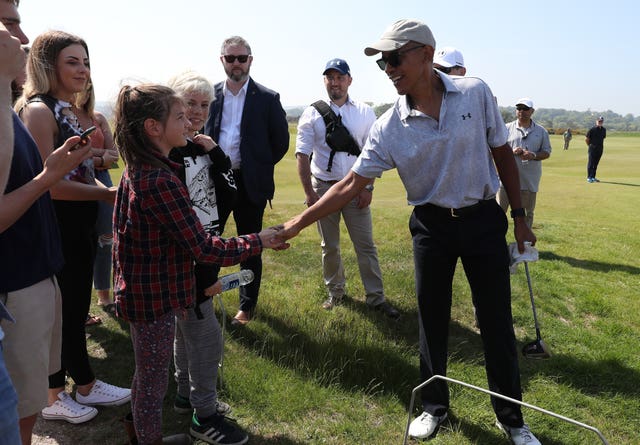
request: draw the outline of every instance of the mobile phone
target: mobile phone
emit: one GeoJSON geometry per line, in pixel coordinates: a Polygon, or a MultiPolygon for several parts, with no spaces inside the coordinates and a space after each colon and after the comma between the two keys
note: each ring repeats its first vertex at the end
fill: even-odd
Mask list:
{"type": "Polygon", "coordinates": [[[73,151],[81,147],[86,145],[89,141],[88,136],[96,130],[96,126],[91,126],[80,135],[81,139],[79,143],[73,146],[69,151],[73,151]]]}

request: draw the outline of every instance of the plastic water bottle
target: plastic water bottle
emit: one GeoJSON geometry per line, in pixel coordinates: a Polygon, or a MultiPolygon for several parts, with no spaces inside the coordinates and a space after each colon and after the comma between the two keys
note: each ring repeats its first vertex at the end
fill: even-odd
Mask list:
{"type": "Polygon", "coordinates": [[[251,283],[254,279],[254,275],[252,271],[248,269],[243,269],[237,272],[219,277],[222,285],[222,292],[244,285],[251,283]]]}

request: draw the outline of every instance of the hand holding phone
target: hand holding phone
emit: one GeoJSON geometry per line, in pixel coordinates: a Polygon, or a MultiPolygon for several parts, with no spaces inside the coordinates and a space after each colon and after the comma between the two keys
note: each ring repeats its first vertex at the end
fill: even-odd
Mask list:
{"type": "Polygon", "coordinates": [[[78,149],[88,144],[90,140],[89,140],[88,136],[96,130],[96,126],[91,126],[80,135],[81,139],[79,143],[73,146],[69,151],[73,151],[78,149]]]}

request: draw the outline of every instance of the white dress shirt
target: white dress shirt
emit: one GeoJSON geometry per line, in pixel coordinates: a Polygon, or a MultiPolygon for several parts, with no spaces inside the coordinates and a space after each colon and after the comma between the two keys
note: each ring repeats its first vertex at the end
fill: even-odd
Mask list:
{"type": "Polygon", "coordinates": [[[241,137],[241,122],[246,95],[249,81],[247,80],[236,96],[227,87],[226,81],[223,86],[223,91],[224,99],[221,119],[219,140],[217,142],[225,153],[231,159],[232,169],[239,169],[241,165],[240,143],[241,137]]]}

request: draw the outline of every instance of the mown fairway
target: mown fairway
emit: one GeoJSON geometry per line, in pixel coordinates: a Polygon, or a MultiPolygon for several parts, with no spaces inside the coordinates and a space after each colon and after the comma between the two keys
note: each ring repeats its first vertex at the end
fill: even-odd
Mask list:
{"type": "MultiPolygon", "coordinates": [[[[314,226],[303,231],[288,251],[264,253],[265,269],[257,319],[244,328],[225,331],[224,383],[219,397],[233,406],[232,416],[251,433],[250,444],[402,444],[411,389],[418,384],[417,325],[410,236],[408,232],[409,207],[396,174],[391,171],[376,183],[373,205],[374,227],[388,300],[404,313],[399,323],[391,322],[366,308],[353,252],[345,232],[344,255],[349,279],[347,304],[327,313],[319,307],[326,295],[321,280],[319,239],[314,226]]],[[[640,259],[640,136],[611,135],[605,140],[605,152],[598,171],[599,184],[586,183],[586,147],[582,136],[576,134],[568,151],[562,151],[561,136],[552,136],[553,156],[545,162],[534,225],[541,261],[529,265],[543,337],[554,353],[548,361],[520,360],[524,401],[591,425],[602,431],[610,444],[638,444],[640,427],[640,259]]],[[[474,325],[468,286],[460,266],[455,277],[450,340],[450,377],[487,388],[480,339],[474,325]]],[[[453,385],[450,420],[431,444],[508,444],[496,427],[488,396],[453,385]]],[[[89,328],[91,347],[98,378],[126,386],[130,381],[133,363],[127,325],[101,314],[104,324],[89,328]]],[[[59,443],[122,444],[126,439],[118,420],[129,408],[103,409],[98,417],[86,425],[72,426],[39,422],[36,429],[57,439],[59,443]]],[[[292,150],[277,168],[277,190],[272,209],[266,210],[266,225],[279,223],[305,208],[292,150]]],[[[525,418],[543,444],[600,444],[595,434],[525,408],[525,418]]],[[[514,320],[519,347],[536,338],[525,276],[522,268],[512,278],[514,320]]],[[[175,389],[171,382],[165,405],[165,430],[171,433],[188,430],[188,419],[171,411],[175,389]]],[[[223,299],[229,315],[237,310],[237,292],[228,292],[223,299]]]]}

